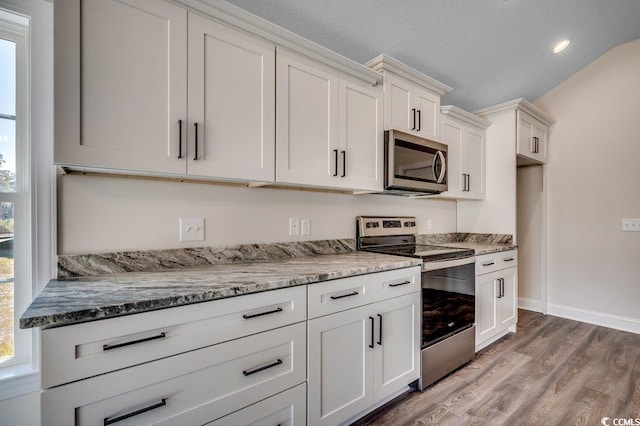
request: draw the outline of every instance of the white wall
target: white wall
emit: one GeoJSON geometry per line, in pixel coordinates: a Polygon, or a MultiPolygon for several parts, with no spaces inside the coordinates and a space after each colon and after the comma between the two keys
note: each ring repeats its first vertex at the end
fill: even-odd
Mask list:
{"type": "Polygon", "coordinates": [[[33,426],[40,425],[40,392],[33,392],[15,398],[0,400],[0,424],[3,426],[33,426]]]}
{"type": "Polygon", "coordinates": [[[517,172],[517,227],[518,251],[518,285],[519,307],[543,313],[543,307],[541,258],[542,242],[541,238],[543,214],[543,166],[530,166],[528,167],[518,167],[517,172]]]}
{"type": "Polygon", "coordinates": [[[549,312],[591,320],[597,320],[640,332],[640,233],[620,232],[620,220],[624,217],[640,217],[640,140],[638,127],[640,112],[640,39],[613,49],[537,100],[535,104],[557,120],[550,137],[548,175],[548,290],[549,312]]]}
{"type": "Polygon", "coordinates": [[[58,238],[60,254],[65,254],[123,250],[131,250],[230,245],[238,244],[314,240],[355,237],[355,216],[360,215],[406,215],[418,217],[419,233],[456,232],[456,206],[455,201],[415,199],[385,195],[352,195],[257,188],[248,188],[172,182],[68,175],[61,177],[59,188],[58,238]],[[206,238],[204,242],[179,243],[179,218],[205,218],[206,238]],[[311,236],[293,237],[288,235],[290,217],[311,219],[311,236]],[[427,219],[433,220],[433,231],[427,231],[427,219]]]}

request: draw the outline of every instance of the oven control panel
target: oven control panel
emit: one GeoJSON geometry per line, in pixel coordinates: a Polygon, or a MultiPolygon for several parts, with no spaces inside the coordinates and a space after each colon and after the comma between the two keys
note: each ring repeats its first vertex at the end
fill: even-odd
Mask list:
{"type": "Polygon", "coordinates": [[[416,220],[415,217],[389,217],[367,216],[357,216],[357,224],[360,237],[375,236],[409,235],[416,234],[417,230],[416,220]]]}

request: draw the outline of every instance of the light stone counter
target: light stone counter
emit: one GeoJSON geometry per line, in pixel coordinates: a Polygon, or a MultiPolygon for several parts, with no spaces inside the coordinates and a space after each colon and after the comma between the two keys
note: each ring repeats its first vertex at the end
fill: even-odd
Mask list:
{"type": "Polygon", "coordinates": [[[270,290],[314,283],[335,279],[421,265],[420,259],[359,252],[342,253],[255,261],[221,263],[199,268],[173,269],[151,272],[135,272],[50,281],[19,320],[21,328],[60,326],[213,300],[270,290]]]}

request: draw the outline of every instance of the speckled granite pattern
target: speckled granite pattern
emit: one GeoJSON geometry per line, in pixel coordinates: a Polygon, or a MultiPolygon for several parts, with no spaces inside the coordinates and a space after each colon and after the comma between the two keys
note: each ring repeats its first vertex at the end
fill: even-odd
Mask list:
{"type": "Polygon", "coordinates": [[[480,245],[499,245],[503,244],[508,245],[513,245],[513,236],[509,234],[490,234],[468,233],[443,233],[441,234],[424,234],[416,235],[416,242],[423,244],[438,244],[461,243],[472,243],[480,245]]]}
{"type": "Polygon", "coordinates": [[[220,263],[204,268],[149,272],[137,272],[51,281],[34,301],[20,319],[20,328],[60,326],[212,300],[287,287],[314,283],[334,279],[413,266],[422,264],[419,259],[360,252],[342,254],[296,257],[266,261],[220,263]]]}
{"type": "Polygon", "coordinates": [[[270,260],[317,255],[347,253],[355,251],[355,239],[340,239],[284,243],[239,245],[235,246],[174,249],[146,251],[128,251],[98,254],[64,255],[58,256],[58,279],[86,276],[97,276],[116,273],[167,270],[179,268],[194,268],[210,266],[222,263],[263,260],[270,260]]]}
{"type": "Polygon", "coordinates": [[[445,233],[441,234],[426,234],[416,235],[416,241],[420,244],[430,244],[445,245],[451,247],[475,249],[475,254],[479,255],[511,250],[517,248],[513,243],[513,239],[512,235],[506,234],[486,234],[464,233],[445,233]]]}

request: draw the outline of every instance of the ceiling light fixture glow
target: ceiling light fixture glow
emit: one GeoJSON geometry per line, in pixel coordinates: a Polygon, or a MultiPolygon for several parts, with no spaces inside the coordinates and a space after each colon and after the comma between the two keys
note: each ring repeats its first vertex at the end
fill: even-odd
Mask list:
{"type": "Polygon", "coordinates": [[[553,51],[554,54],[557,54],[561,52],[566,49],[571,42],[571,40],[567,39],[566,39],[559,42],[554,46],[553,51]]]}

